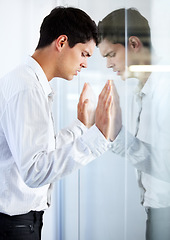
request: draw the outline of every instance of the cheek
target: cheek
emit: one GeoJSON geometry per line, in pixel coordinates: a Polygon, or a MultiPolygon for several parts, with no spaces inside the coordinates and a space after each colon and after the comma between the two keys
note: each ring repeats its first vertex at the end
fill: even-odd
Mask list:
{"type": "Polygon", "coordinates": [[[80,57],[75,54],[72,54],[69,59],[70,66],[71,64],[73,68],[76,67],[77,67],[77,66],[80,61],[80,57]]]}
{"type": "Polygon", "coordinates": [[[119,62],[122,66],[123,67],[124,66],[125,68],[126,62],[126,58],[127,60],[125,53],[125,51],[123,50],[119,52],[119,62]]]}
{"type": "Polygon", "coordinates": [[[121,56],[120,57],[117,62],[119,63],[119,66],[123,69],[124,69],[126,65],[125,60],[125,58],[121,56]]]}
{"type": "Polygon", "coordinates": [[[134,60],[133,55],[129,52],[128,51],[127,58],[127,64],[128,68],[130,65],[134,65],[134,60]]]}

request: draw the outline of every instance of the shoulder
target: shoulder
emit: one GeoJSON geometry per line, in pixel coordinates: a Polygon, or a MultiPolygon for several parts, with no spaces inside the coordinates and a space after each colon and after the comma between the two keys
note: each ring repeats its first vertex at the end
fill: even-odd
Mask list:
{"type": "Polygon", "coordinates": [[[37,80],[35,72],[27,65],[25,64],[19,66],[10,72],[0,79],[0,91],[1,93],[7,101],[15,95],[23,91],[25,91],[36,88],[39,88],[39,84],[37,80]]]}

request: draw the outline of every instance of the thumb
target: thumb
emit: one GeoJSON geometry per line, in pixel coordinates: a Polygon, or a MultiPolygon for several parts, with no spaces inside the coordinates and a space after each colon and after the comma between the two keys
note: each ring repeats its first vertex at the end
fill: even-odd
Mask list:
{"type": "Polygon", "coordinates": [[[87,105],[89,101],[90,100],[86,99],[85,100],[83,103],[83,108],[82,106],[83,110],[82,108],[83,112],[87,110],[87,105]]]}

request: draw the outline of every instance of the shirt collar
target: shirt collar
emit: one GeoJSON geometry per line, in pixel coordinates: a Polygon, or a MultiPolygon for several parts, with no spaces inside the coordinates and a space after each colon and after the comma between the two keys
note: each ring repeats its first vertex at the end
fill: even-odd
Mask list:
{"type": "Polygon", "coordinates": [[[162,73],[160,72],[152,72],[149,77],[148,79],[141,90],[138,93],[141,97],[145,95],[148,95],[152,97],[155,89],[158,84],[158,83],[160,80],[162,73]]]}
{"type": "MultiPolygon", "coordinates": [[[[148,94],[152,96],[156,87],[156,85],[157,87],[163,73],[161,72],[152,72],[147,81],[141,90],[141,94],[148,95],[148,94]]],[[[157,64],[158,65],[164,65],[168,63],[166,62],[170,62],[166,60],[168,59],[161,58],[157,64]]]]}
{"type": "Polygon", "coordinates": [[[53,94],[52,88],[51,87],[45,74],[43,70],[37,61],[35,60],[30,56],[28,56],[26,60],[26,64],[33,70],[38,80],[41,85],[44,92],[47,97],[52,96],[53,94]]]}
{"type": "Polygon", "coordinates": [[[153,89],[154,85],[153,75],[151,72],[151,74],[146,82],[141,90],[141,94],[145,95],[152,94],[153,89]]]}
{"type": "Polygon", "coordinates": [[[155,77],[155,73],[151,73],[151,74],[146,82],[142,88],[140,86],[140,82],[136,87],[135,92],[136,100],[140,102],[141,102],[143,97],[146,96],[150,96],[152,98],[154,91],[155,88],[157,84],[158,73],[155,77]]]}

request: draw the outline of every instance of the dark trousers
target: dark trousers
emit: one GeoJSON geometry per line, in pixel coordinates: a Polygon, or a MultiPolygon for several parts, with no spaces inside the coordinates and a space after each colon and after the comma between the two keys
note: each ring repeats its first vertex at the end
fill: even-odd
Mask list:
{"type": "Polygon", "coordinates": [[[157,209],[153,208],[149,208],[146,210],[147,214],[146,229],[146,240],[170,240],[170,207],[166,208],[161,208],[157,209]]]}
{"type": "Polygon", "coordinates": [[[42,220],[43,215],[43,211],[40,212],[32,211],[26,214],[11,216],[4,214],[0,213],[0,240],[40,240],[41,238],[41,231],[43,223],[42,220]]]}

